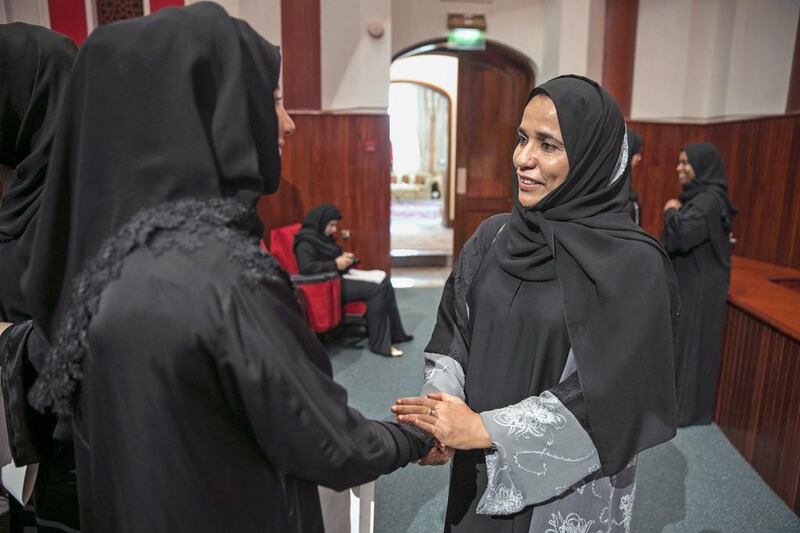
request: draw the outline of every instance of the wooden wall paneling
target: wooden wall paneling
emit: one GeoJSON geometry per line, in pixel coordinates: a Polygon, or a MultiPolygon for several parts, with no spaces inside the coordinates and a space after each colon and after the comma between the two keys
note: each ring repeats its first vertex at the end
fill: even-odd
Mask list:
{"type": "Polygon", "coordinates": [[[269,229],[301,221],[307,211],[321,203],[330,202],[338,206],[343,215],[341,229],[351,229],[351,239],[346,243],[339,242],[346,250],[355,252],[362,261],[363,268],[390,270],[390,209],[389,170],[390,164],[388,115],[374,114],[293,114],[297,128],[295,134],[287,140],[282,159],[282,182],[276,194],[262,197],[259,203],[259,213],[265,226],[265,239],[268,243],[269,229]]]}
{"type": "Polygon", "coordinates": [[[88,34],[87,26],[86,5],[85,0],[48,0],[48,5],[50,20],[50,26],[52,30],[70,37],[77,46],[80,46],[85,40],[88,34]]]}
{"type": "Polygon", "coordinates": [[[602,84],[617,101],[625,117],[630,115],[632,95],[634,62],[638,11],[638,0],[606,0],[605,19],[605,32],[603,54],[602,84]]]}
{"type": "Polygon", "coordinates": [[[99,26],[122,20],[143,16],[144,12],[143,4],[143,0],[95,0],[96,4],[97,22],[99,26]]]}
{"type": "Polygon", "coordinates": [[[290,110],[321,110],[321,43],[320,0],[281,0],[281,17],[283,88],[285,107],[290,110]]]}
{"type": "Polygon", "coordinates": [[[179,7],[184,5],[184,0],[150,0],[150,12],[154,13],[161,9],[168,7],[179,7]]]}
{"type": "Polygon", "coordinates": [[[729,302],[726,312],[726,320],[716,412],[716,422],[732,443],[764,479],[795,512],[800,511],[800,410],[800,388],[796,386],[800,379],[800,343],[795,339],[782,334],[729,302]]]}
{"type": "Polygon", "coordinates": [[[633,171],[632,184],[640,199],[643,227],[658,237],[661,233],[663,221],[662,209],[665,202],[680,192],[675,170],[680,147],[692,142],[705,141],[714,143],[719,149],[728,174],[731,197],[739,210],[734,226],[734,233],[738,241],[734,249],[735,254],[785,266],[800,268],[800,158],[800,113],[782,116],[704,124],[682,124],[630,121],[629,125],[641,134],[645,143],[642,163],[633,171]]]}

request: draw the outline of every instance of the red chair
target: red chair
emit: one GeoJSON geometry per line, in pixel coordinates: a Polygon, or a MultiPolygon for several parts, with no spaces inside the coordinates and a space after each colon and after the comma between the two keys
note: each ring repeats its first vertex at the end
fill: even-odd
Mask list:
{"type": "MultiPolygon", "coordinates": [[[[306,320],[312,330],[317,333],[325,332],[339,325],[342,319],[341,280],[337,272],[331,272],[309,275],[300,275],[293,247],[295,236],[301,228],[301,224],[297,223],[271,230],[270,234],[271,252],[273,256],[289,274],[295,286],[299,288],[305,299],[306,320]]],[[[344,304],[344,312],[346,316],[364,317],[366,313],[366,302],[356,301],[344,304]]],[[[266,247],[262,241],[262,247],[266,247]]]]}

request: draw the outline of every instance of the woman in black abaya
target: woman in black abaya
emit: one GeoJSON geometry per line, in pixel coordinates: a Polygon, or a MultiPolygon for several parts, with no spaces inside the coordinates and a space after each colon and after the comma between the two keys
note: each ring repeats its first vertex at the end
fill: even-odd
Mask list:
{"type": "Polygon", "coordinates": [[[668,259],[658,242],[638,227],[622,209],[629,198],[628,154],[625,123],[616,103],[595,82],[574,75],[552,79],[533,91],[522,118],[514,160],[517,173],[514,211],[487,219],[465,245],[444,290],[434,331],[426,350],[424,397],[400,399],[392,409],[401,419],[431,433],[440,443],[423,460],[424,465],[447,462],[454,451],[445,531],[464,532],[629,531],[635,491],[635,457],[642,450],[670,439],[675,433],[672,337],[677,301],[668,259]]]}
{"type": "Polygon", "coordinates": [[[677,168],[678,178],[684,189],[678,199],[669,200],[664,209],[664,227],[662,242],[669,253],[678,281],[684,314],[678,332],[676,348],[676,386],[678,406],[678,421],[680,426],[711,423],[714,413],[722,334],[730,275],[732,245],[730,235],[736,210],[729,199],[726,174],[716,146],[706,143],[696,143],[685,146],[680,154],[677,168]]]}
{"type": "Polygon", "coordinates": [[[337,207],[331,204],[322,204],[309,211],[294,241],[294,248],[300,274],[314,274],[322,272],[337,272],[342,275],[342,300],[346,302],[363,300],[367,302],[367,327],[370,350],[374,353],[393,357],[402,356],[404,352],[391,344],[410,341],[413,337],[405,332],[398,309],[394,291],[388,275],[380,283],[355,278],[347,275],[353,264],[354,254],[345,251],[337,244],[334,236],[338,229],[342,216],[337,207]]]}
{"type": "Polygon", "coordinates": [[[70,421],[74,436],[83,531],[95,532],[188,531],[323,531],[316,484],[341,489],[365,482],[418,458],[427,449],[408,429],[395,424],[370,421],[346,406],[346,392],[332,381],[325,351],[307,328],[286,274],[257,246],[262,229],[254,212],[258,197],[279,187],[279,145],[294,126],[278,100],[279,52],[242,21],[230,18],[220,6],[203,2],[97,28],[84,43],[66,93],[47,178],[26,295],[53,347],[30,395],[31,403],[70,421]]]}
{"type": "Polygon", "coordinates": [[[0,165],[5,166],[3,182],[4,193],[0,202],[0,321],[15,322],[30,319],[30,310],[24,300],[20,283],[23,274],[28,265],[37,214],[56,123],[56,106],[70,72],[76,51],[72,42],[66,37],[41,27],[20,23],[0,25],[0,165]]]}
{"type": "Polygon", "coordinates": [[[5,412],[12,458],[18,466],[39,463],[32,501],[37,523],[19,524],[20,510],[12,501],[12,528],[36,527],[40,531],[79,529],[77,494],[75,484],[73,452],[71,444],[53,442],[51,438],[54,425],[53,417],[39,417],[29,406],[24,395],[47,349],[46,343],[34,332],[31,305],[24,299],[21,283],[29,263],[56,123],[58,104],[71,70],[76,52],[74,44],[66,37],[42,27],[19,23],[0,25],[0,164],[2,168],[4,194],[0,203],[0,323],[15,323],[0,338],[0,361],[5,412]]]}

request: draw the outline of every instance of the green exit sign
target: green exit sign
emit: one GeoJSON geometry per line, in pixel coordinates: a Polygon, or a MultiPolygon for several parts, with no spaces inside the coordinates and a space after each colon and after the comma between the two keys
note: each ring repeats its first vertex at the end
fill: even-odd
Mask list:
{"type": "Polygon", "coordinates": [[[486,35],[484,31],[474,28],[455,28],[448,31],[448,47],[452,49],[465,50],[484,50],[486,46],[486,35]]]}

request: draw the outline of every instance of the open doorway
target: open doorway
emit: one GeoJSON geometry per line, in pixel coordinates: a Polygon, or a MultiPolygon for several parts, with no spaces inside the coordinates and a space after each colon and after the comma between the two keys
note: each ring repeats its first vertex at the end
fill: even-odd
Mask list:
{"type": "Polygon", "coordinates": [[[458,59],[450,55],[425,55],[398,59],[392,65],[389,101],[390,135],[392,146],[392,168],[390,188],[391,202],[391,247],[393,267],[436,268],[446,269],[451,263],[453,243],[451,201],[454,143],[458,72],[458,59]]]}

